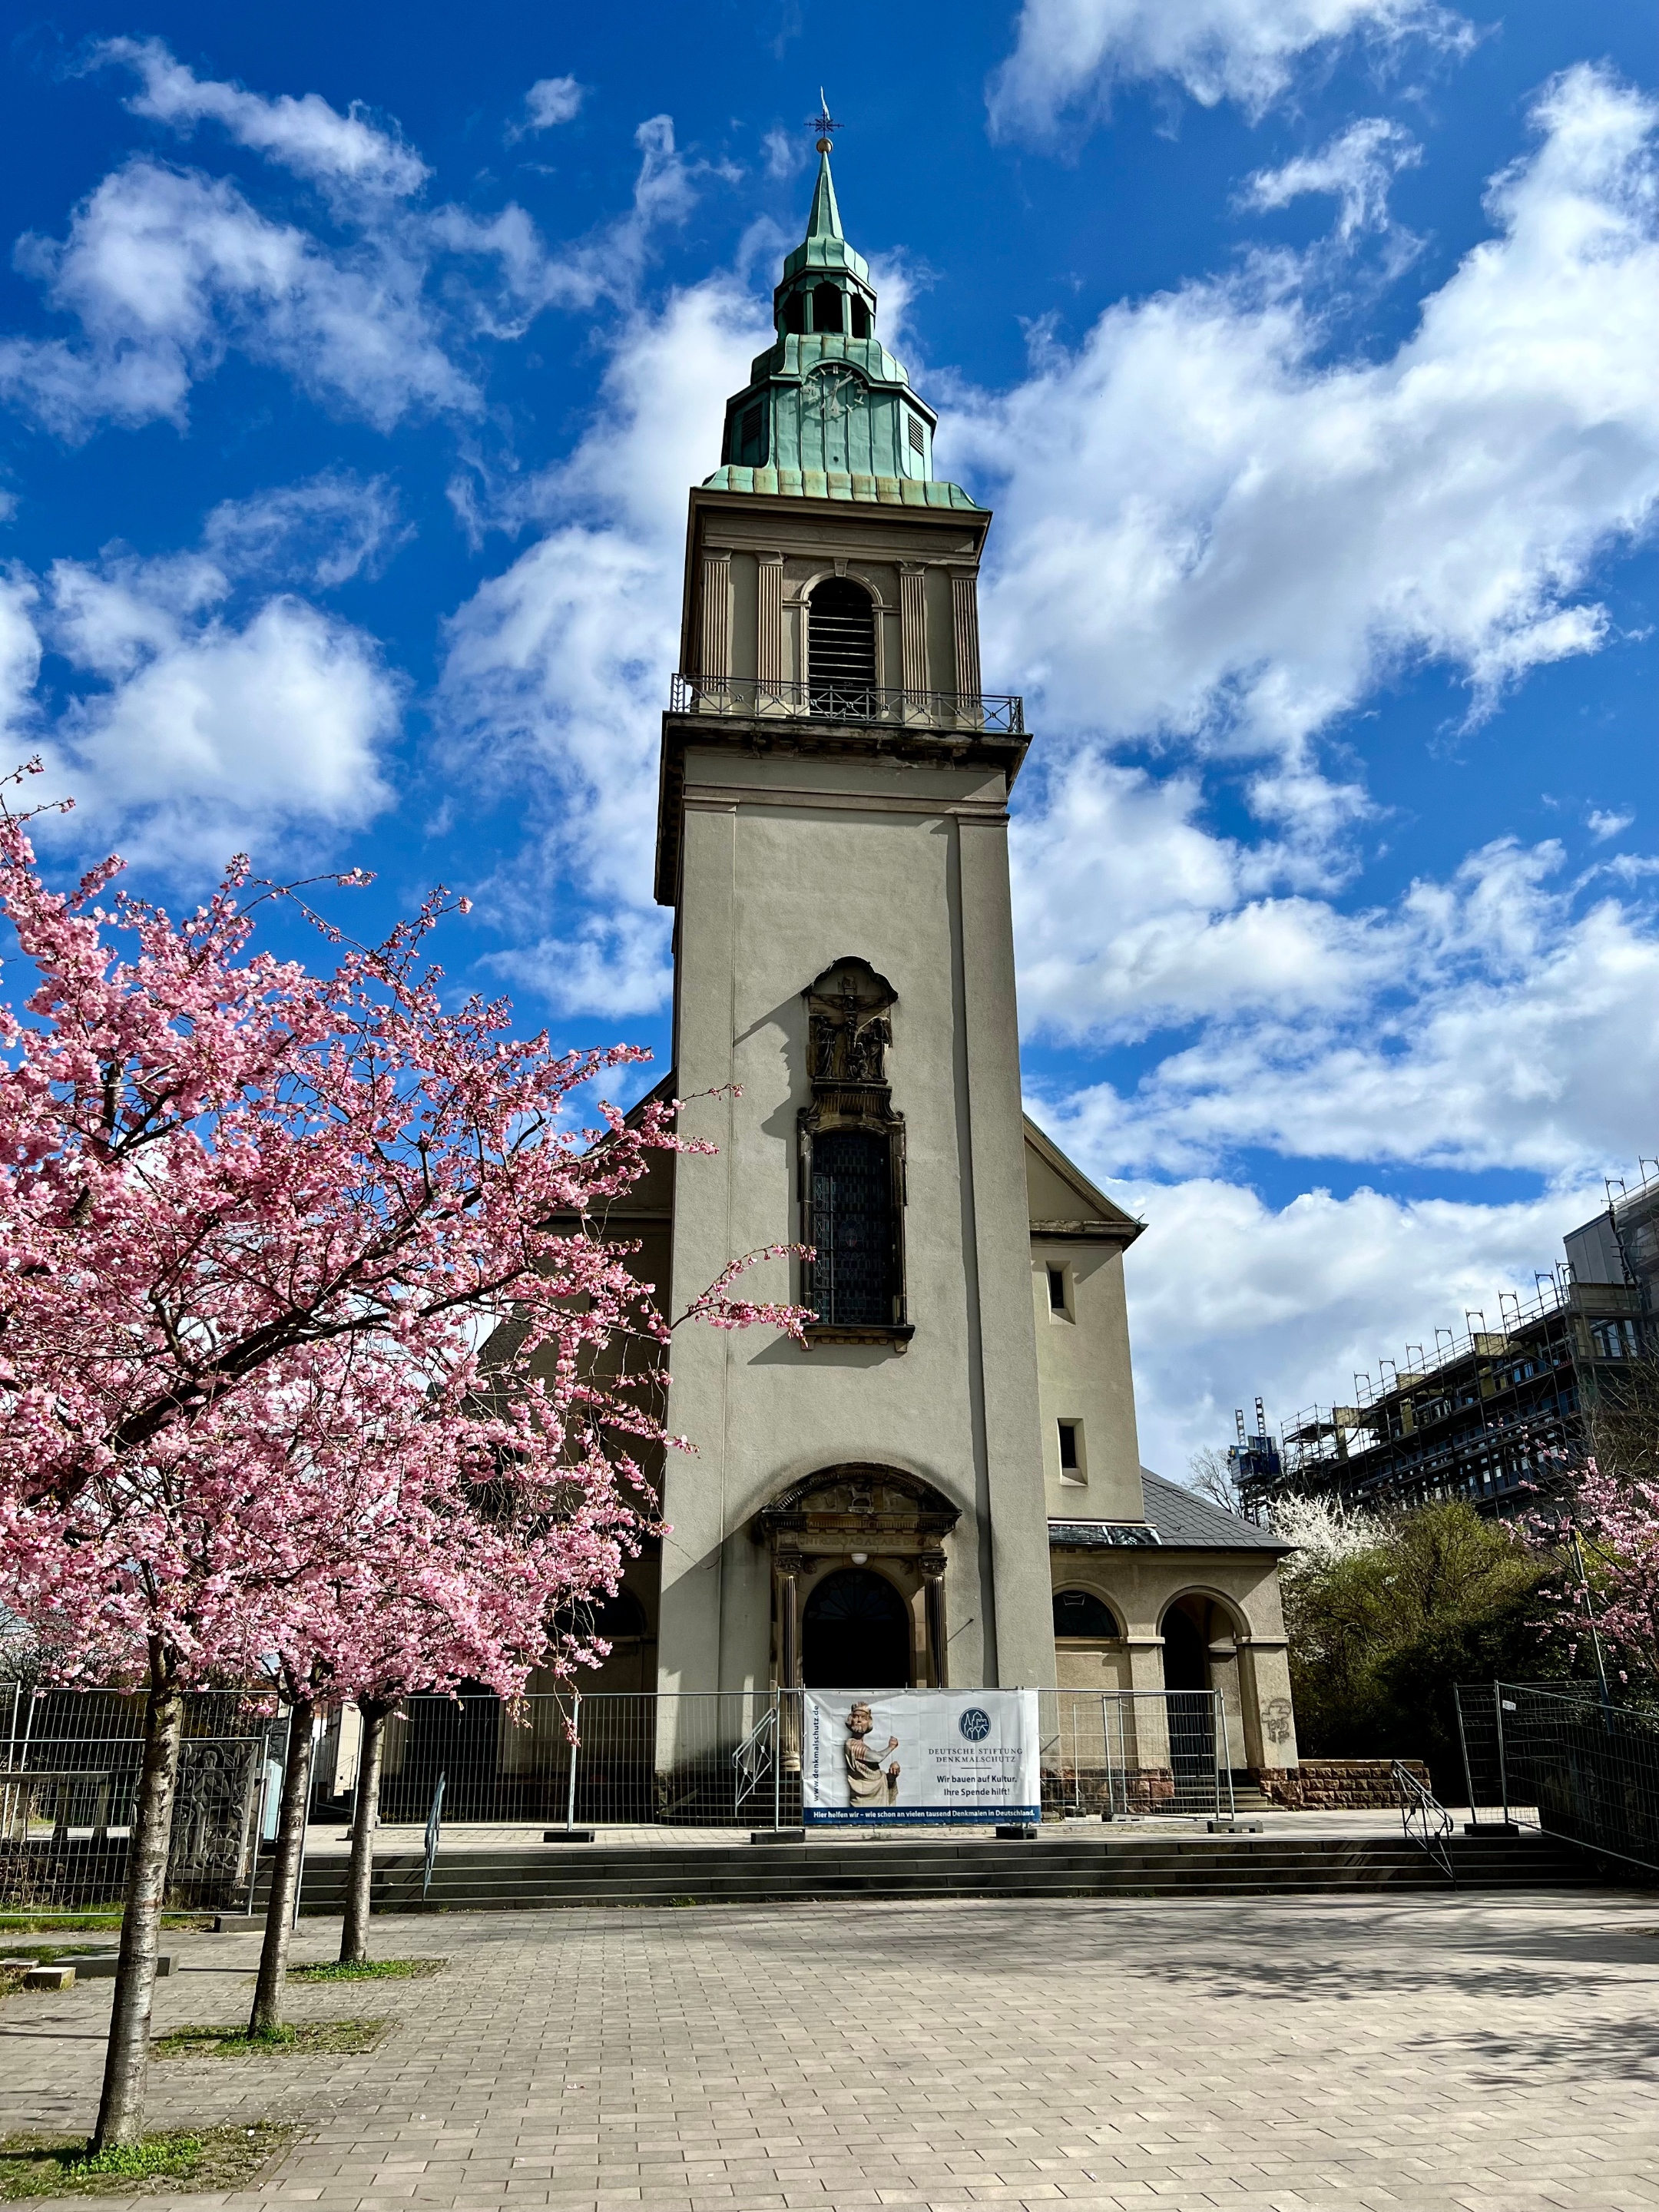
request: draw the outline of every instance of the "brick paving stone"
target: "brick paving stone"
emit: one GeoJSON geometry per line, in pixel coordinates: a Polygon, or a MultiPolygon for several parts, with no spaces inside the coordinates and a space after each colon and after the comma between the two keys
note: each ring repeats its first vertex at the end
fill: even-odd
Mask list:
{"type": "MultiPolygon", "coordinates": [[[[152,2125],[294,2119],[307,2133],[278,2169],[248,2191],[100,2200],[105,2212],[272,2212],[286,2202],[335,2212],[985,2212],[1008,2206],[1111,2212],[1641,2212],[1659,2206],[1659,1948],[1651,1901],[1607,1892],[1522,1898],[1100,1903],[1026,1899],[451,1915],[377,1920],[382,1954],[447,1956],[450,1971],[428,1982],[296,1986],[292,2017],[387,2016],[394,2024],[379,2051],[348,2057],[167,2061],[152,2071],[152,2125]]],[[[85,2128],[95,2107],[108,1984],[0,2002],[0,2122],[9,2128],[85,2128]]],[[[258,1935],[179,1937],[177,1971],[158,1990],[157,2027],[240,2017],[248,2003],[258,1935]]],[[[328,1957],[333,1928],[307,1921],[300,1955],[328,1957]]]]}

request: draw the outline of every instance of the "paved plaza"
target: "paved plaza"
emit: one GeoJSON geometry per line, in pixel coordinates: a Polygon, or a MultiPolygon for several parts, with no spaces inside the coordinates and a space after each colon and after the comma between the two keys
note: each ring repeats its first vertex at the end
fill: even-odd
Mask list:
{"type": "MultiPolygon", "coordinates": [[[[306,2132],[259,2188],[239,2196],[145,2197],[147,2206],[313,2204],[327,2212],[512,2206],[746,2212],[748,2208],[1029,2205],[1104,2208],[1468,2208],[1466,2211],[1659,2207],[1659,1899],[1611,1892],[1521,1897],[1133,1904],[1001,1900],[462,1914],[376,1920],[381,1954],[447,1956],[448,1970],[429,1981],[296,1988],[293,2017],[391,2016],[386,2039],[364,2057],[172,2060],[153,2069],[153,2125],[292,2118],[306,2132]]],[[[110,1985],[90,1984],[58,1996],[10,1997],[0,2008],[5,2126],[84,2129],[93,2117],[110,1985]]],[[[158,2026],[233,2020],[246,2009],[255,1934],[176,1938],[177,1972],[161,1985],[158,2026]]],[[[305,1921],[298,1954],[328,1957],[336,1924],[305,1921]]]]}

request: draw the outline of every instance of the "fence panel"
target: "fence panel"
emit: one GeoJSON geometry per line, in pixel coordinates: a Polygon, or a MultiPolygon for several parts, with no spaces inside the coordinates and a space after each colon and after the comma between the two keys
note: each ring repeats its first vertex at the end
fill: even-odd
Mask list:
{"type": "MultiPolygon", "coordinates": [[[[792,1806],[799,1819],[799,1755],[784,1760],[772,1785],[781,1738],[799,1746],[799,1729],[777,1723],[778,1693],[763,1690],[730,1693],[579,1692],[524,1697],[507,1706],[488,1696],[412,1697],[389,1724],[382,1778],[381,1818],[388,1825],[423,1822],[441,1778],[445,1781],[445,1824],[743,1826],[772,1822],[776,1807],[792,1806]],[[754,1771],[757,1755],[769,1778],[762,1790],[754,1771]],[[771,1716],[764,1741],[750,1742],[771,1716]]],[[[335,1735],[325,1735],[313,1794],[313,1814],[332,1812],[356,1781],[334,1758],[335,1735]]]]}
{"type": "Polygon", "coordinates": [[[1659,1872],[1659,1717],[1605,1703],[1596,1685],[1569,1683],[1547,1685],[1492,1683],[1457,1688],[1459,1723],[1472,1808],[1497,1808],[1503,1815],[1659,1872]]]}
{"type": "Polygon", "coordinates": [[[1233,1812],[1231,1744],[1224,1702],[1220,1692],[1045,1690],[1039,1694],[1044,1811],[1123,1818],[1159,1815],[1218,1817],[1233,1812]]]}
{"type": "MultiPolygon", "coordinates": [[[[117,1905],[124,1894],[133,1803],[142,1765],[144,1700],[140,1694],[104,1690],[13,1687],[8,1706],[0,1705],[9,1732],[0,1777],[0,1905],[48,1914],[117,1905]]],[[[185,1731],[175,1799],[167,1902],[183,1909],[226,1906],[236,1901],[251,1879],[272,1770],[280,1768],[286,1725],[265,1700],[236,1692],[204,1692],[185,1699],[185,1731]]]]}

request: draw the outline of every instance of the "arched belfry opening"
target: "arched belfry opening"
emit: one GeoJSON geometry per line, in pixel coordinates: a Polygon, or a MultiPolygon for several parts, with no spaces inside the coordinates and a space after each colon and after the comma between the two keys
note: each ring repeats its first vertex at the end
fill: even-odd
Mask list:
{"type": "Polygon", "coordinates": [[[866,1688],[945,1686],[948,1675],[945,1589],[948,1541],[960,1518],[960,1509],[927,1481],[898,1468],[859,1462],[825,1468],[792,1484],[757,1516],[753,1532],[771,1554],[773,1595],[773,1679],[785,1687],[866,1688]]]}
{"type": "Polygon", "coordinates": [[[871,698],[877,680],[875,607],[870,593],[860,584],[842,575],[825,578],[811,591],[808,601],[808,655],[812,712],[833,714],[840,713],[867,717],[872,710],[871,698]]]}
{"type": "Polygon", "coordinates": [[[841,290],[834,283],[825,281],[817,285],[812,292],[812,326],[815,333],[841,333],[843,327],[843,302],[841,290]]]}

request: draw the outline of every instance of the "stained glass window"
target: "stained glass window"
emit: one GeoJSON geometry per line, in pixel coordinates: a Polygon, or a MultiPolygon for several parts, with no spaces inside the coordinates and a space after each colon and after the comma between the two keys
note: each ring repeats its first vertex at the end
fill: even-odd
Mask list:
{"type": "Polygon", "coordinates": [[[840,1325],[890,1325],[894,1320],[892,1173],[888,1138],[870,1130],[831,1130],[818,1134],[813,1141],[811,1164],[811,1240],[817,1253],[811,1273],[811,1301],[822,1322],[840,1325]]]}

